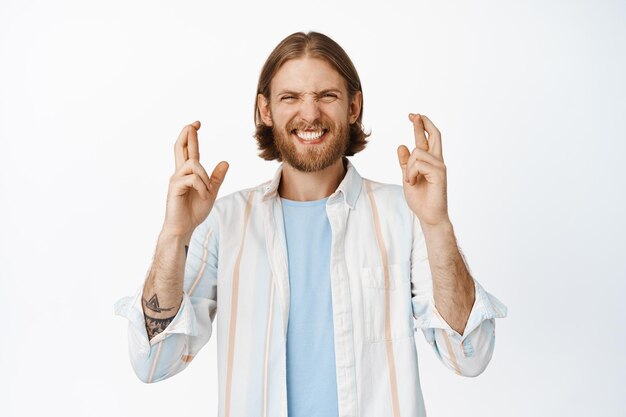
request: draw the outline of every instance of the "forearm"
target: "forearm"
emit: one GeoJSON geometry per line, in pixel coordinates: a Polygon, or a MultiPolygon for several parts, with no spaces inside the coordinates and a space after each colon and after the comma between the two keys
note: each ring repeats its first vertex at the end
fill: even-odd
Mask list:
{"type": "Polygon", "coordinates": [[[473,280],[467,269],[459,251],[451,222],[447,222],[437,226],[427,225],[421,225],[424,233],[433,283],[433,291],[436,308],[450,326],[462,336],[474,302],[474,285],[473,280]]]}
{"type": "Polygon", "coordinates": [[[171,235],[163,230],[158,239],[155,255],[149,275],[144,287],[142,297],[142,303],[148,337],[150,339],[163,331],[170,323],[176,315],[181,304],[183,295],[183,278],[187,252],[190,239],[171,235]]]}

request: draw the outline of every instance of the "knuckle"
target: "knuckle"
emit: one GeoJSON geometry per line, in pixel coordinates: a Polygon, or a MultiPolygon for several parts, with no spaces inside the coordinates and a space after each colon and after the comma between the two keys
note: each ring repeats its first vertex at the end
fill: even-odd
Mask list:
{"type": "Polygon", "coordinates": [[[206,172],[202,165],[197,161],[194,160],[193,163],[193,170],[200,175],[206,175],[206,172]]]}
{"type": "Polygon", "coordinates": [[[194,168],[198,170],[198,171],[203,173],[205,172],[204,168],[198,160],[194,160],[193,164],[194,168]]]}
{"type": "Polygon", "coordinates": [[[411,155],[413,158],[417,159],[417,157],[423,154],[424,150],[418,147],[416,147],[413,151],[411,155]]]}

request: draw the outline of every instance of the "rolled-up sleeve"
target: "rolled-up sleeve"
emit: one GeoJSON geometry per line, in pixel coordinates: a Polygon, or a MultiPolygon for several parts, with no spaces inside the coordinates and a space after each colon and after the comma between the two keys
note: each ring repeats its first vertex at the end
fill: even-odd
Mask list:
{"type": "Polygon", "coordinates": [[[145,282],[139,286],[133,296],[123,297],[116,301],[114,307],[114,313],[128,319],[128,347],[131,364],[138,378],[143,382],[152,383],[168,378],[185,369],[199,351],[210,339],[212,332],[212,325],[217,309],[217,285],[218,233],[217,220],[212,211],[204,222],[194,230],[190,242],[185,265],[183,298],[180,308],[171,323],[160,333],[149,341],[145,325],[145,319],[142,306],[142,293],[145,282]]]}
{"type": "Polygon", "coordinates": [[[508,309],[497,298],[485,291],[474,278],[475,298],[463,335],[452,329],[435,308],[432,278],[428,257],[425,239],[418,221],[414,215],[413,230],[413,245],[411,255],[411,292],[413,313],[416,328],[421,328],[426,339],[444,365],[458,374],[464,376],[476,376],[483,372],[490,361],[493,354],[495,343],[495,318],[505,317],[508,309]]]}

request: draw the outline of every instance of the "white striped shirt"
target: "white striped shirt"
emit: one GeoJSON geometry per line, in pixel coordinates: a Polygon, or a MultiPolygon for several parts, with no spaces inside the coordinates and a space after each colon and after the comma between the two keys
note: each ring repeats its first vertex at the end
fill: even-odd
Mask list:
{"type": "MultiPolygon", "coordinates": [[[[425,241],[419,222],[406,203],[402,186],[375,182],[361,177],[351,163],[347,161],[347,172],[337,189],[328,199],[326,208],[332,231],[331,278],[338,407],[340,417],[426,416],[420,386],[414,332],[420,328],[442,363],[459,375],[476,376],[484,370],[492,357],[495,341],[495,317],[506,317],[507,308],[474,280],[475,300],[463,336],[452,329],[435,309],[432,280],[425,241]]],[[[277,191],[282,170],[282,164],[271,181],[218,198],[206,220],[193,231],[185,264],[183,301],[175,318],[163,332],[148,341],[141,301],[143,283],[133,296],[122,298],[115,303],[115,313],[129,319],[128,338],[132,366],[140,380],[151,383],[170,377],[185,369],[212,334],[219,301],[217,320],[217,341],[219,394],[218,413],[220,417],[258,416],[287,417],[286,372],[286,339],[290,300],[288,269],[281,201],[277,191]]]]}

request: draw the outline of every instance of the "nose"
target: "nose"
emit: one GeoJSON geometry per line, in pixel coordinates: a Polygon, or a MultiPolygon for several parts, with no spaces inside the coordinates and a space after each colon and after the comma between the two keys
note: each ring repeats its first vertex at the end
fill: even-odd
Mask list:
{"type": "Polygon", "coordinates": [[[301,102],[299,110],[299,115],[302,120],[306,122],[311,124],[319,120],[320,114],[320,110],[318,101],[313,97],[307,95],[301,102]]]}

